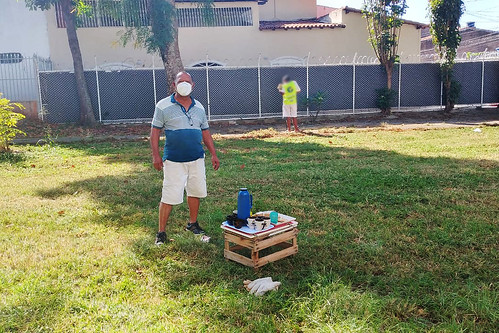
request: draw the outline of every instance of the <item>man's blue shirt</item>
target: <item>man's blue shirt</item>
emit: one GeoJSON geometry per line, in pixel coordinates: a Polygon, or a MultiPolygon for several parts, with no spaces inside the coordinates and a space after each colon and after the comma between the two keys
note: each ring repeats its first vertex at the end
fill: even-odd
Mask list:
{"type": "Polygon", "coordinates": [[[175,162],[190,162],[204,157],[204,150],[202,144],[202,130],[206,130],[209,128],[205,110],[201,103],[193,99],[188,111],[180,104],[176,100],[173,94],[157,103],[151,126],[158,129],[164,129],[166,138],[163,159],[163,161],[167,160],[175,162]]]}

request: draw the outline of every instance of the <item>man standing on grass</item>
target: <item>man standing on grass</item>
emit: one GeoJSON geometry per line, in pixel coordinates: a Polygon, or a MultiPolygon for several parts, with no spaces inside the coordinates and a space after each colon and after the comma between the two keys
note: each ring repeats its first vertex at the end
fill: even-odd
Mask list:
{"type": "Polygon", "coordinates": [[[179,72],[176,77],[174,85],[175,93],[157,103],[152,123],[150,141],[154,168],[159,171],[163,170],[164,177],[161,201],[159,207],[159,230],[156,237],[156,245],[162,245],[168,240],[165,231],[167,222],[173,207],[183,202],[184,190],[186,190],[190,218],[185,229],[197,235],[205,234],[203,230],[197,222],[200,199],[207,196],[205,169],[204,150],[202,145],[203,141],[211,155],[211,160],[214,170],[218,170],[220,164],[210,132],[204,108],[201,103],[190,96],[194,86],[191,75],[185,72],[179,72]],[[165,144],[163,158],[160,157],[159,148],[159,138],[163,128],[165,133],[165,144]]]}
{"type": "Polygon", "coordinates": [[[301,90],[296,81],[292,80],[289,75],[285,75],[282,80],[282,83],[278,85],[278,89],[283,96],[283,119],[285,116],[287,123],[287,130],[291,132],[291,121],[293,121],[294,128],[296,132],[299,132],[297,121],[297,95],[301,90]]]}

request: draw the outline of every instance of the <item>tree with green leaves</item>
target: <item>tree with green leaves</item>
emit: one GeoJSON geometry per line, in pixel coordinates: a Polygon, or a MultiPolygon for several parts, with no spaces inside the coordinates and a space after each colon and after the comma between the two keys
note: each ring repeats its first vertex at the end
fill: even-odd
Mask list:
{"type": "Polygon", "coordinates": [[[450,112],[453,108],[458,96],[460,92],[460,84],[452,78],[452,71],[457,53],[457,49],[461,40],[461,36],[459,31],[460,25],[459,21],[464,11],[464,2],[461,0],[430,0],[429,4],[430,14],[430,30],[432,39],[441,61],[441,71],[444,88],[445,108],[445,112],[450,112]]]}
{"type": "Polygon", "coordinates": [[[80,122],[85,125],[91,125],[95,123],[95,119],[87,83],[84,74],[83,62],[77,34],[77,17],[86,11],[88,7],[83,0],[25,0],[28,8],[32,10],[47,10],[59,3],[61,9],[66,27],[67,36],[70,50],[72,55],[75,77],[80,108],[80,122]]]}
{"type": "MultiPolygon", "coordinates": [[[[175,5],[175,0],[145,0],[147,16],[144,20],[141,4],[144,1],[136,0],[121,0],[121,6],[117,8],[114,0],[101,0],[104,12],[108,7],[112,11],[111,15],[117,15],[124,18],[125,30],[121,33],[120,41],[124,46],[131,42],[136,46],[145,48],[151,54],[158,53],[162,60],[166,72],[167,84],[170,90],[175,79],[177,73],[184,70],[184,68],[179,48],[178,31],[178,24],[175,5]]],[[[213,0],[199,0],[191,2],[197,2],[199,7],[203,9],[203,16],[208,23],[212,22],[213,12],[213,0]]]]}
{"type": "MultiPolygon", "coordinates": [[[[369,33],[369,41],[379,61],[386,71],[387,79],[387,89],[391,92],[392,82],[392,75],[394,66],[398,58],[398,49],[400,33],[403,22],[402,17],[407,9],[406,0],[364,0],[363,14],[367,21],[367,26],[369,33]]],[[[391,109],[389,107],[381,110],[385,113],[390,113],[391,109]]],[[[385,98],[388,96],[378,96],[378,98],[385,98]]]]}
{"type": "Polygon", "coordinates": [[[17,122],[25,118],[23,114],[15,112],[16,109],[20,110],[24,110],[26,108],[21,104],[17,103],[13,103],[9,100],[5,98],[2,98],[2,93],[0,93],[0,153],[9,152],[9,144],[12,139],[18,134],[26,135],[24,132],[17,128],[17,122]]]}

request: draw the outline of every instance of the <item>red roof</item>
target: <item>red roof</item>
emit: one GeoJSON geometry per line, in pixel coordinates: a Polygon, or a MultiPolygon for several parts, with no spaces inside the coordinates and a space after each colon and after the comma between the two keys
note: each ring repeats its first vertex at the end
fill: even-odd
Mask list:
{"type": "Polygon", "coordinates": [[[321,22],[317,19],[313,19],[309,20],[284,21],[260,21],[260,30],[279,30],[277,29],[287,30],[294,29],[292,30],[309,29],[326,29],[343,28],[347,27],[343,24],[333,23],[327,23],[321,22]]]}

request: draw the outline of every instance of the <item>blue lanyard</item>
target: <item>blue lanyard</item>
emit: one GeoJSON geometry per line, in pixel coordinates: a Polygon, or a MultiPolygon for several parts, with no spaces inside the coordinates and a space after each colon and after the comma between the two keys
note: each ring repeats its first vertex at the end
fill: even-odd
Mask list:
{"type": "Polygon", "coordinates": [[[189,106],[189,110],[186,110],[185,107],[174,98],[174,95],[172,95],[172,100],[181,107],[181,109],[186,117],[188,118],[190,126],[194,126],[192,118],[189,114],[188,112],[194,104],[194,102],[191,97],[191,101],[192,101],[190,108],[189,106]]]}
{"type": "Polygon", "coordinates": [[[179,103],[180,106],[183,112],[188,119],[189,121],[190,126],[193,126],[193,122],[192,117],[187,113],[189,112],[185,110],[184,106],[179,103]]]}

